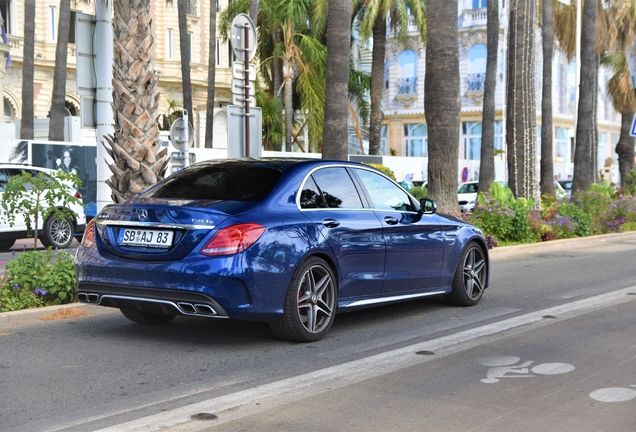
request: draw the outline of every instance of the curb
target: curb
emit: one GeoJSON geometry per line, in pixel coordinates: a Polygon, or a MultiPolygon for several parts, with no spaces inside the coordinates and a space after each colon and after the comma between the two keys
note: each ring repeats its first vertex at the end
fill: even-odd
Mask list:
{"type": "MultiPolygon", "coordinates": [[[[574,247],[587,247],[601,244],[611,239],[620,238],[630,242],[636,242],[636,231],[631,232],[608,234],[570,239],[558,240],[537,243],[498,247],[489,250],[490,261],[496,261],[519,256],[560,251],[570,249],[574,247]]],[[[15,324],[39,320],[47,316],[60,312],[61,309],[68,308],[75,310],[82,310],[87,312],[94,311],[95,306],[89,304],[77,303],[65,304],[67,305],[53,306],[0,313],[0,326],[15,324]]]]}
{"type": "Polygon", "coordinates": [[[15,324],[22,324],[27,322],[36,321],[49,317],[53,317],[64,310],[69,309],[73,311],[82,311],[88,313],[93,306],[91,305],[80,303],[70,303],[70,304],[51,306],[0,313],[0,327],[15,324]]]}
{"type": "Polygon", "coordinates": [[[570,249],[574,247],[587,247],[601,244],[611,239],[620,238],[626,241],[632,241],[636,242],[636,230],[631,232],[606,234],[600,235],[560,240],[555,240],[537,243],[498,247],[489,250],[489,254],[491,261],[531,254],[552,252],[570,249]]]}

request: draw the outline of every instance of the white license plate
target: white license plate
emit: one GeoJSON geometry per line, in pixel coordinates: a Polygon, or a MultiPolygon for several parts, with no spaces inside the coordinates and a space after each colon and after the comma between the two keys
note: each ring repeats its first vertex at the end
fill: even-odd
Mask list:
{"type": "Polygon", "coordinates": [[[118,239],[118,244],[128,246],[139,246],[163,248],[167,248],[172,246],[173,236],[173,231],[167,231],[143,229],[120,229],[118,239]]]}

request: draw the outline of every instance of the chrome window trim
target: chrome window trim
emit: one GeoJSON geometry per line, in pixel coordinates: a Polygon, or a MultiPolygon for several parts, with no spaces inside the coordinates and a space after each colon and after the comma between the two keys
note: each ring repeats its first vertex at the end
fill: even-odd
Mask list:
{"type": "MultiPolygon", "coordinates": [[[[390,212],[402,214],[405,213],[416,214],[419,212],[409,211],[389,210],[385,210],[373,208],[317,208],[305,209],[301,207],[300,201],[301,193],[308,178],[317,170],[328,168],[337,168],[341,167],[346,168],[366,170],[382,176],[398,186],[401,185],[383,173],[372,168],[368,168],[364,166],[355,166],[344,164],[334,164],[332,165],[326,165],[313,168],[306,174],[296,195],[296,205],[299,211],[303,212],[308,211],[323,211],[327,210],[336,211],[354,211],[352,210],[361,211],[359,210],[375,211],[390,212]]],[[[417,202],[419,201],[416,199],[406,191],[405,192],[417,202]]]]}
{"type": "Polygon", "coordinates": [[[214,229],[215,225],[187,224],[165,224],[153,222],[131,221],[126,221],[103,219],[99,219],[95,223],[101,226],[130,226],[161,229],[182,229],[193,230],[214,229]]]}

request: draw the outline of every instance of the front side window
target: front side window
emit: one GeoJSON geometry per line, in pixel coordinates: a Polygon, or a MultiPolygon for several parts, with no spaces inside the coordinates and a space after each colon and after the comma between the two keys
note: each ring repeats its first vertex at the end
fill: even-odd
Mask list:
{"type": "Polygon", "coordinates": [[[358,209],[363,207],[361,199],[351,178],[345,168],[341,167],[331,167],[317,170],[311,176],[326,203],[328,208],[354,209],[358,209]]]}
{"type": "Polygon", "coordinates": [[[406,211],[413,212],[417,211],[413,205],[407,193],[401,188],[386,178],[379,174],[365,169],[356,169],[355,171],[362,182],[371,200],[373,208],[380,210],[406,211]]]}

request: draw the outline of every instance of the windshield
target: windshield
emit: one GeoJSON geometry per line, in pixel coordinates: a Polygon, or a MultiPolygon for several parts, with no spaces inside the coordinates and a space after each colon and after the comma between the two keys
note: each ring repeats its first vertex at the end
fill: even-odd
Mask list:
{"type": "Polygon", "coordinates": [[[458,192],[458,193],[462,194],[463,193],[477,193],[478,185],[477,183],[466,183],[459,187],[458,192]]]}

